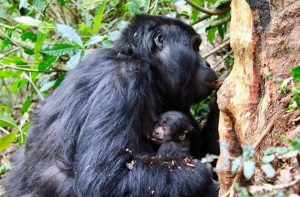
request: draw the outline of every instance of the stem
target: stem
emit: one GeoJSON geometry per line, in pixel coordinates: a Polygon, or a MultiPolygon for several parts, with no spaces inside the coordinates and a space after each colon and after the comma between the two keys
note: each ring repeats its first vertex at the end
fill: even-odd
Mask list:
{"type": "Polygon", "coordinates": [[[230,7],[225,7],[224,9],[212,10],[208,10],[198,5],[194,2],[191,0],[186,0],[186,2],[196,9],[200,11],[209,15],[219,15],[223,14],[229,10],[230,10],[230,7]]]}
{"type": "Polygon", "coordinates": [[[230,44],[230,39],[228,38],[225,42],[220,45],[209,52],[203,55],[203,56],[201,57],[206,58],[210,56],[215,53],[221,49],[225,47],[229,44],[230,44]]]}
{"type": "Polygon", "coordinates": [[[226,54],[223,58],[212,67],[212,69],[216,69],[219,65],[220,64],[228,57],[234,52],[232,50],[226,54]]]}
{"type": "Polygon", "coordinates": [[[0,60],[14,52],[22,48],[20,47],[18,47],[14,49],[10,51],[9,51],[6,53],[2,55],[0,53],[0,60]]]}
{"type": "Polygon", "coordinates": [[[63,72],[67,72],[66,70],[58,68],[52,68],[52,70],[41,70],[31,69],[19,67],[11,66],[6,66],[2,64],[0,64],[1,68],[0,66],[0,70],[9,69],[13,70],[17,70],[27,72],[33,72],[48,73],[60,71],[63,72]]]}
{"type": "Polygon", "coordinates": [[[14,40],[8,36],[1,30],[0,31],[0,38],[4,39],[8,39],[12,42],[10,43],[18,47],[29,50],[32,49],[28,46],[24,45],[24,44],[19,42],[15,40],[14,40]]]}
{"type": "Polygon", "coordinates": [[[33,82],[29,76],[25,73],[22,73],[25,74],[22,76],[26,77],[24,78],[28,80],[28,81],[32,86],[35,90],[39,96],[41,100],[44,100],[44,98],[40,91],[38,89],[33,82]]]}
{"type": "Polygon", "coordinates": [[[282,184],[274,185],[268,185],[270,184],[259,186],[250,186],[250,190],[253,189],[255,189],[255,191],[264,191],[266,190],[271,191],[276,190],[280,190],[292,187],[292,186],[297,185],[300,181],[300,175],[296,175],[294,180],[290,182],[282,184]]]}
{"type": "Polygon", "coordinates": [[[199,19],[193,23],[191,24],[194,25],[209,18],[212,16],[210,15],[205,15],[201,17],[199,19]]]}
{"type": "Polygon", "coordinates": [[[231,20],[231,16],[227,16],[219,20],[213,22],[205,29],[208,30],[214,28],[227,23],[231,20]]]}

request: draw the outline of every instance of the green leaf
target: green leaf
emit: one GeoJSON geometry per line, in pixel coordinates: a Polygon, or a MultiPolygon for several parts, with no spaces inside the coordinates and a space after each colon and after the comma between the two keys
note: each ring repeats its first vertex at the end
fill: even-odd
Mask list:
{"type": "Polygon", "coordinates": [[[4,150],[14,141],[16,136],[18,132],[19,131],[15,131],[13,132],[8,134],[1,138],[0,139],[0,152],[4,150]]]}
{"type": "Polygon", "coordinates": [[[272,178],[274,177],[276,172],[275,171],[271,164],[270,164],[266,163],[268,164],[263,164],[261,167],[262,171],[265,173],[268,178],[272,178]]]}
{"type": "Polygon", "coordinates": [[[1,61],[0,59],[0,63],[8,65],[10,64],[21,65],[27,65],[27,61],[24,59],[18,56],[11,56],[7,57],[4,57],[1,61]]]}
{"type": "Polygon", "coordinates": [[[234,159],[232,163],[231,170],[233,173],[236,173],[240,166],[242,161],[241,158],[242,157],[238,157],[234,159]]]}
{"type": "Polygon", "coordinates": [[[300,135],[298,135],[295,140],[291,142],[291,145],[294,150],[300,150],[300,135]]]}
{"type": "Polygon", "coordinates": [[[48,90],[54,86],[55,82],[56,81],[49,81],[45,83],[44,83],[40,89],[41,92],[44,92],[48,90]]]}
{"type": "MultiPolygon", "coordinates": [[[[192,8],[192,14],[191,18],[194,23],[197,19],[200,12],[201,11],[199,11],[193,7],[192,8]]],[[[194,1],[197,5],[201,6],[204,6],[204,0],[193,0],[193,3],[194,1]]]]}
{"type": "Polygon", "coordinates": [[[289,150],[288,147],[276,147],[275,152],[280,155],[286,154],[289,150]]]}
{"type": "Polygon", "coordinates": [[[221,38],[224,39],[225,33],[222,27],[223,26],[219,26],[217,27],[218,31],[218,32],[221,38]]]}
{"type": "Polygon", "coordinates": [[[99,2],[103,1],[101,0],[86,0],[82,1],[81,7],[85,10],[88,10],[86,11],[94,9],[99,5],[99,2]]]}
{"type": "Polygon", "coordinates": [[[102,41],[104,38],[104,36],[96,35],[92,37],[91,36],[90,40],[88,40],[85,44],[85,46],[89,46],[97,43],[102,41]]]}
{"type": "Polygon", "coordinates": [[[75,55],[71,57],[67,63],[69,69],[75,68],[79,62],[82,54],[82,51],[80,51],[75,54],[75,55]]]}
{"type": "Polygon", "coordinates": [[[51,30],[54,30],[55,29],[54,25],[50,23],[43,22],[38,25],[38,29],[41,33],[46,34],[51,30]]]}
{"type": "Polygon", "coordinates": [[[59,0],[61,6],[64,6],[66,2],[65,0],[59,0]]]}
{"type": "Polygon", "coordinates": [[[21,113],[23,114],[28,111],[29,108],[32,101],[32,97],[27,97],[23,104],[21,109],[21,113]]]}
{"type": "Polygon", "coordinates": [[[121,32],[119,31],[113,31],[108,33],[108,38],[109,40],[114,42],[115,41],[119,39],[121,35],[121,32]]]}
{"type": "Polygon", "coordinates": [[[12,117],[2,114],[0,114],[0,126],[3,127],[13,127],[18,128],[17,124],[12,117]]]}
{"type": "Polygon", "coordinates": [[[246,145],[242,147],[243,155],[243,159],[245,160],[249,159],[253,157],[255,151],[254,151],[253,147],[249,145],[246,145]]]}
{"type": "Polygon", "coordinates": [[[42,48],[44,41],[46,40],[47,36],[46,34],[41,34],[43,33],[39,34],[37,38],[37,42],[35,43],[34,52],[34,59],[35,63],[39,63],[40,61],[40,52],[42,48]]]}
{"type": "Polygon", "coordinates": [[[57,56],[62,56],[62,55],[74,53],[74,51],[79,49],[81,48],[77,45],[73,45],[64,43],[58,43],[52,46],[53,47],[48,47],[42,50],[42,52],[48,54],[48,55],[57,56]]]}
{"type": "Polygon", "coordinates": [[[39,25],[43,22],[37,19],[35,19],[29,16],[22,16],[20,17],[15,17],[14,20],[19,23],[24,24],[31,26],[38,27],[38,25],[39,25]]]}
{"type": "Polygon", "coordinates": [[[208,41],[211,43],[213,43],[215,36],[215,34],[217,30],[216,26],[215,28],[209,29],[207,34],[208,38],[208,41]]]}
{"type": "Polygon", "coordinates": [[[103,15],[106,5],[107,1],[106,3],[106,0],[105,0],[102,2],[101,3],[94,19],[93,29],[93,33],[94,35],[97,34],[101,26],[103,15]]]}
{"type": "Polygon", "coordinates": [[[251,160],[246,160],[248,161],[244,161],[243,173],[244,173],[245,178],[249,180],[250,179],[251,179],[254,174],[255,170],[255,162],[251,160]]]}
{"type": "Polygon", "coordinates": [[[55,88],[59,86],[61,84],[65,77],[65,75],[61,75],[63,76],[60,76],[57,78],[53,87],[55,88]]]}
{"type": "Polygon", "coordinates": [[[141,1],[137,0],[130,0],[132,1],[128,1],[125,5],[125,6],[129,12],[133,15],[139,13],[139,9],[141,1]]]}
{"type": "Polygon", "coordinates": [[[272,162],[275,158],[275,155],[273,154],[269,155],[264,155],[262,159],[263,164],[264,163],[268,163],[272,162]]]}
{"type": "Polygon", "coordinates": [[[300,65],[298,65],[298,66],[291,70],[291,73],[296,81],[300,82],[300,65]]]}
{"type": "Polygon", "coordinates": [[[10,43],[10,39],[6,38],[8,39],[4,39],[1,45],[1,50],[5,49],[10,43]]]}
{"type": "Polygon", "coordinates": [[[46,3],[44,0],[33,0],[33,6],[40,11],[43,11],[45,8],[47,4],[46,3]]]}
{"type": "Polygon", "coordinates": [[[22,32],[22,33],[21,37],[23,41],[29,40],[33,42],[36,42],[37,40],[37,35],[30,31],[26,31],[22,32]]]}
{"type": "Polygon", "coordinates": [[[29,5],[27,1],[28,0],[20,0],[19,7],[19,9],[23,8],[27,9],[25,8],[28,8],[28,4],[29,5]]]}
{"type": "Polygon", "coordinates": [[[9,170],[13,169],[12,168],[11,164],[9,163],[7,163],[3,165],[0,167],[0,175],[2,175],[9,170]]]}
{"type": "Polygon", "coordinates": [[[12,91],[14,93],[15,93],[20,89],[24,87],[27,83],[27,80],[26,79],[18,78],[20,79],[16,79],[9,88],[11,92],[12,91]]]}
{"type": "Polygon", "coordinates": [[[59,33],[60,33],[71,42],[75,42],[77,44],[81,46],[83,46],[83,45],[82,41],[80,37],[73,28],[67,25],[61,24],[57,24],[56,26],[59,33]]]}

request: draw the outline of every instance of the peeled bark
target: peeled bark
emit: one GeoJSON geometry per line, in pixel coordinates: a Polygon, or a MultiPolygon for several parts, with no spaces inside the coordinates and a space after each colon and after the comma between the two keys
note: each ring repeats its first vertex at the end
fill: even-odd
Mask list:
{"type": "MultiPolygon", "coordinates": [[[[274,79],[279,77],[285,79],[291,77],[289,71],[297,65],[300,61],[300,0],[270,0],[269,2],[265,0],[232,0],[231,6],[232,10],[232,17],[230,26],[231,42],[231,46],[234,52],[234,65],[230,74],[226,79],[218,93],[218,104],[221,111],[220,118],[219,128],[221,147],[221,153],[217,168],[220,184],[220,194],[224,194],[231,186],[234,176],[230,171],[231,167],[230,162],[227,164],[228,158],[240,156],[243,145],[250,145],[257,146],[256,158],[264,147],[271,146],[284,145],[279,139],[280,135],[284,134],[291,137],[295,136],[295,131],[299,133],[300,127],[297,127],[297,118],[300,114],[299,110],[291,113],[286,113],[286,108],[290,97],[290,93],[282,94],[278,93],[279,84],[274,79]]],[[[254,177],[255,182],[259,182],[260,177],[254,177]]]]}

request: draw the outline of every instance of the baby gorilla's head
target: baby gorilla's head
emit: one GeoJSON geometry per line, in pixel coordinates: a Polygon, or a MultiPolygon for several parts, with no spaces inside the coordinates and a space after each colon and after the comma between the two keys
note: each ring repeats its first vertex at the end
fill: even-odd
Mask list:
{"type": "Polygon", "coordinates": [[[174,111],[169,111],[164,113],[159,117],[159,118],[155,124],[154,129],[151,134],[151,138],[155,143],[160,144],[171,141],[178,142],[189,140],[187,138],[187,134],[193,130],[193,127],[190,122],[187,116],[182,113],[174,111]]]}

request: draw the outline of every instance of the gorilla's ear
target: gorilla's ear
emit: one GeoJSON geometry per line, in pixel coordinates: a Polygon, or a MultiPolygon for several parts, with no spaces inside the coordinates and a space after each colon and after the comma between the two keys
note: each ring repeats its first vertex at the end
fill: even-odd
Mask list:
{"type": "Polygon", "coordinates": [[[155,44],[157,48],[161,50],[163,47],[164,39],[162,34],[160,33],[162,32],[158,32],[154,37],[154,44],[155,44]]]}

